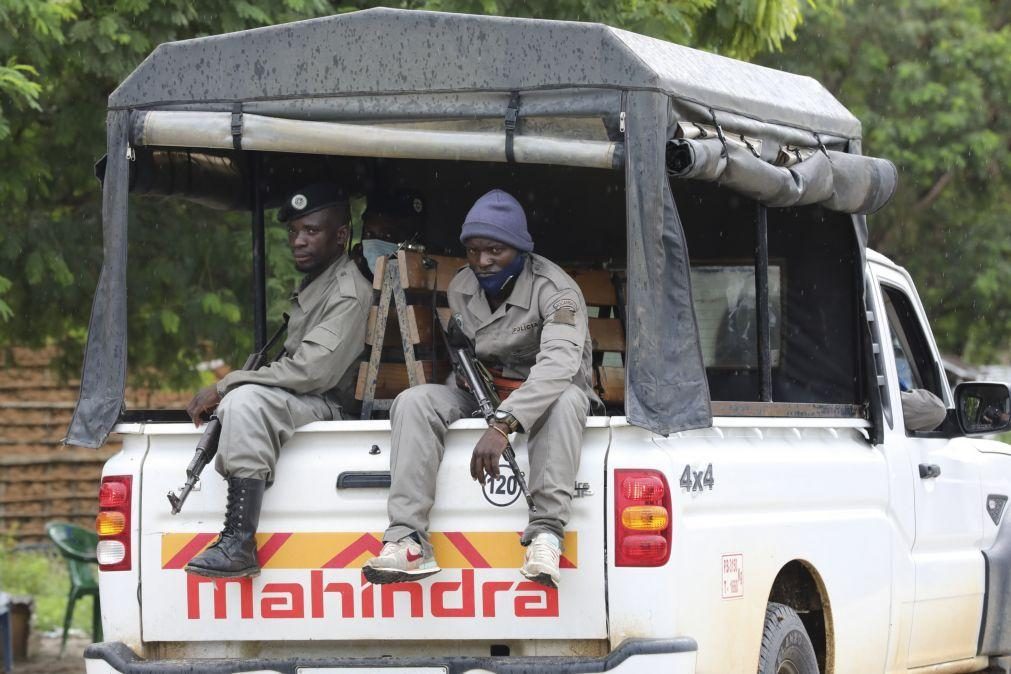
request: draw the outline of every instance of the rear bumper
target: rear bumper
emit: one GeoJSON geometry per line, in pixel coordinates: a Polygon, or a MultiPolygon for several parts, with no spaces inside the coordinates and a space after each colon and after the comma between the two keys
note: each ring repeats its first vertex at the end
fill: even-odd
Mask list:
{"type": "Polygon", "coordinates": [[[306,674],[315,670],[330,670],[351,669],[357,674],[374,671],[378,674],[397,674],[400,670],[430,674],[467,674],[473,672],[500,674],[577,674],[607,672],[618,674],[632,674],[662,671],[668,674],[694,674],[697,645],[693,639],[684,637],[672,639],[628,639],[606,656],[597,658],[565,657],[509,657],[383,658],[285,659],[197,659],[154,661],[141,659],[122,643],[109,642],[90,645],[84,653],[87,674],[306,674]]]}

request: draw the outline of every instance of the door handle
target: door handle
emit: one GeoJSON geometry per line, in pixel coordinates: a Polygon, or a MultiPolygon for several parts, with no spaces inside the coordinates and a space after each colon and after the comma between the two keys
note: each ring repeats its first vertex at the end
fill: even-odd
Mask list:
{"type": "Polygon", "coordinates": [[[919,464],[919,474],[922,479],[928,479],[940,477],[941,471],[940,466],[933,464],[919,464]]]}

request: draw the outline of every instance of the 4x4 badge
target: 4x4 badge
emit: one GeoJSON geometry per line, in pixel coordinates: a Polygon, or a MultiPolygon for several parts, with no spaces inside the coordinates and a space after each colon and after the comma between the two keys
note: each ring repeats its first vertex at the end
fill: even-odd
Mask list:
{"type": "Polygon", "coordinates": [[[701,492],[708,488],[711,492],[715,483],[713,472],[713,466],[711,462],[704,470],[693,470],[692,465],[686,465],[680,479],[679,484],[682,489],[691,492],[701,492]]]}

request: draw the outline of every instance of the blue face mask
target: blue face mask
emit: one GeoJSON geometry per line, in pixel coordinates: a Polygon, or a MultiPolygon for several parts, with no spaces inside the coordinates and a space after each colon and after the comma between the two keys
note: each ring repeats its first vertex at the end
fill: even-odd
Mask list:
{"type": "Polygon", "coordinates": [[[380,257],[385,257],[396,253],[399,247],[397,243],[390,242],[379,239],[364,239],[361,243],[363,256],[370,270],[375,273],[377,259],[380,257]]]}
{"type": "Polygon", "coordinates": [[[492,275],[486,276],[477,276],[478,281],[484,291],[490,296],[494,298],[498,296],[513,277],[518,276],[522,270],[525,263],[525,255],[520,254],[506,267],[500,271],[492,275]]]}

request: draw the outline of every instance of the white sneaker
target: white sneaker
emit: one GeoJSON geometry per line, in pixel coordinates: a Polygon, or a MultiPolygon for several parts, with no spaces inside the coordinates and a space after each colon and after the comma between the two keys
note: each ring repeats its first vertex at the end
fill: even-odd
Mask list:
{"type": "Polygon", "coordinates": [[[532,581],[551,588],[557,588],[560,582],[559,561],[561,552],[559,539],[551,533],[543,532],[536,535],[526,549],[524,564],[520,571],[523,576],[532,581]]]}
{"type": "Polygon", "coordinates": [[[433,575],[441,570],[432,554],[426,554],[422,546],[409,536],[398,541],[386,543],[378,556],[367,561],[362,570],[366,580],[374,584],[381,584],[414,581],[433,575]]]}

